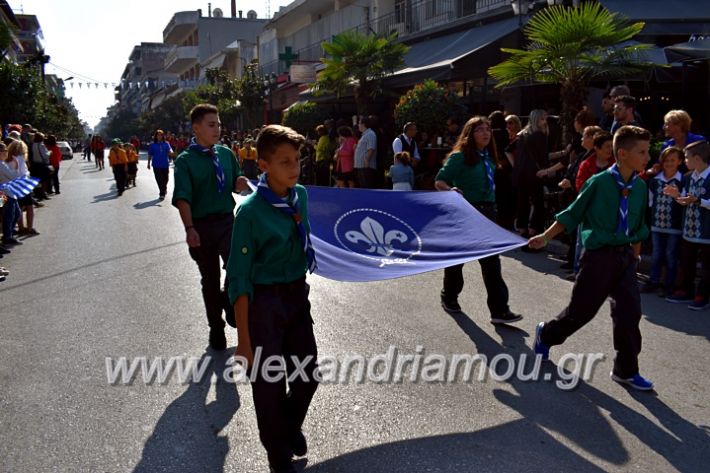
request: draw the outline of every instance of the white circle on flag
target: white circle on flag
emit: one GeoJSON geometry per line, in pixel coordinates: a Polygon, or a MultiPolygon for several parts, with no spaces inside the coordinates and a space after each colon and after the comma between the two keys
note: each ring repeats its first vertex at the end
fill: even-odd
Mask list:
{"type": "Polygon", "coordinates": [[[377,209],[367,208],[362,208],[349,211],[339,217],[334,226],[334,233],[337,240],[344,249],[364,257],[385,264],[407,263],[412,257],[420,253],[422,248],[422,240],[418,233],[406,222],[397,216],[377,209]]]}

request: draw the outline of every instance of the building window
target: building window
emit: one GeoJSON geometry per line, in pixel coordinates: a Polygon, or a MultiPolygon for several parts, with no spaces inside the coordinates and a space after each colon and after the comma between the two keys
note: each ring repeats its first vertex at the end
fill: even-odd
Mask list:
{"type": "Polygon", "coordinates": [[[396,0],[394,8],[395,23],[405,23],[405,10],[406,6],[405,4],[405,0],[396,0]]]}
{"type": "Polygon", "coordinates": [[[459,15],[463,17],[474,14],[476,11],[476,0],[459,0],[461,7],[460,12],[462,13],[459,15]]]}
{"type": "Polygon", "coordinates": [[[427,19],[435,17],[439,14],[439,8],[437,8],[437,1],[435,0],[428,0],[425,4],[425,16],[427,19]]]}

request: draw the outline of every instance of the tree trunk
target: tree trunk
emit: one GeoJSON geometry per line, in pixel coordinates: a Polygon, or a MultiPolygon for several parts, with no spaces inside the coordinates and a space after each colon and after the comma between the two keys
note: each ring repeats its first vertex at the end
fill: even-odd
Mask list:
{"type": "Polygon", "coordinates": [[[583,107],[587,96],[587,91],[586,84],[572,77],[561,84],[561,97],[562,107],[560,117],[560,123],[562,127],[562,133],[563,147],[572,142],[574,129],[574,119],[576,115],[583,107]]]}
{"type": "Polygon", "coordinates": [[[359,116],[367,116],[369,111],[368,107],[369,91],[369,85],[366,79],[360,79],[358,84],[355,88],[354,92],[357,111],[359,116]]]}

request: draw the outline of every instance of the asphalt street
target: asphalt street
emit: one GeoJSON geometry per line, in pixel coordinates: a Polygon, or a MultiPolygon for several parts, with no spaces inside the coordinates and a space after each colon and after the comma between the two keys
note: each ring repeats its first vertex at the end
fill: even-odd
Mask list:
{"type": "MultiPolygon", "coordinates": [[[[207,331],[197,267],[189,257],[177,211],[167,200],[160,203],[154,177],[141,161],[137,185],[117,199],[110,169],[100,172],[78,157],[61,165],[62,193],[36,212],[36,227],[42,235],[26,239],[0,262],[12,272],[0,287],[0,472],[268,472],[265,453],[259,441],[249,384],[225,383],[221,374],[230,368],[228,355],[207,350],[207,331]],[[210,359],[207,381],[182,383],[173,376],[164,383],[146,382],[138,375],[132,382],[109,382],[106,365],[124,356],[129,360],[178,357],[210,359]]],[[[708,362],[710,311],[695,312],[667,303],[654,295],[643,295],[641,370],[656,383],[656,393],[631,392],[609,379],[613,353],[608,303],[591,323],[551,353],[552,362],[541,367],[548,380],[466,380],[330,383],[319,387],[304,426],[310,453],[297,466],[309,472],[489,472],[706,471],[710,462],[710,366],[708,362]],[[566,353],[607,355],[574,390],[562,390],[557,385],[570,371],[559,372],[556,364],[566,353]]],[[[530,356],[536,323],[554,317],[567,303],[573,283],[564,280],[558,261],[545,253],[531,254],[514,251],[503,256],[503,273],[510,289],[511,308],[526,317],[512,328],[490,325],[479,267],[475,262],[465,266],[466,287],[460,301],[465,313],[450,317],[438,305],[443,271],[393,281],[353,284],[309,276],[313,317],[320,356],[380,355],[395,347],[399,354],[465,354],[530,356]]],[[[231,352],[236,342],[235,331],[227,332],[231,352]]]]}

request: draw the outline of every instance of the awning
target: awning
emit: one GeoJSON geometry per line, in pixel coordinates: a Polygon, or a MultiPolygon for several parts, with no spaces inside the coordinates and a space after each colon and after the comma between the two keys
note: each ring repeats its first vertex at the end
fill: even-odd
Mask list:
{"type": "Polygon", "coordinates": [[[428,78],[444,81],[454,79],[457,65],[466,58],[497,42],[504,37],[518,30],[520,26],[518,18],[509,18],[504,20],[491,23],[459,32],[429,39],[411,45],[410,49],[404,58],[405,67],[397,71],[387,79],[387,84],[391,86],[406,85],[412,84],[428,78]]]}
{"type": "MultiPolygon", "coordinates": [[[[646,62],[659,66],[667,66],[671,65],[663,48],[651,44],[648,49],[644,49],[638,50],[636,54],[639,61],[646,62]]],[[[624,48],[636,46],[642,44],[640,41],[630,40],[618,44],[616,47],[620,48],[624,48]]]]}
{"type": "Polygon", "coordinates": [[[201,69],[205,70],[207,69],[222,68],[226,59],[226,55],[222,52],[218,53],[218,54],[207,60],[206,64],[203,65],[201,69]]]}
{"type": "Polygon", "coordinates": [[[619,13],[633,21],[697,21],[704,19],[710,19],[710,2],[700,0],[674,0],[670,2],[667,0],[600,0],[600,3],[609,11],[619,13]]]}
{"type": "Polygon", "coordinates": [[[665,49],[671,56],[680,60],[710,59],[710,37],[707,38],[681,43],[666,47],[665,49]]]}
{"type": "Polygon", "coordinates": [[[600,0],[601,4],[611,12],[619,13],[632,21],[642,21],[646,23],[641,35],[685,35],[710,33],[710,2],[703,0],[674,0],[670,2],[666,0],[600,0]]]}

